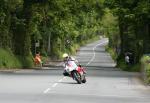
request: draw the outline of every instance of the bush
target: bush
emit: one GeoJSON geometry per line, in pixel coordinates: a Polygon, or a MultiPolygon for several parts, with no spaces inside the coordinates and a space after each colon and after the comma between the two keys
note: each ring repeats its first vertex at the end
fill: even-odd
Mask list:
{"type": "Polygon", "coordinates": [[[105,47],[107,52],[109,52],[112,58],[112,59],[116,61],[117,57],[117,55],[113,48],[109,48],[108,45],[105,47]]]}
{"type": "Polygon", "coordinates": [[[17,59],[13,53],[8,49],[0,49],[0,68],[21,68],[22,66],[21,62],[17,59]]]}
{"type": "Polygon", "coordinates": [[[33,64],[33,60],[32,57],[33,59],[32,55],[25,57],[21,56],[17,56],[12,53],[11,50],[7,49],[4,49],[0,48],[0,68],[3,69],[8,68],[6,69],[19,68],[28,68],[33,67],[34,63],[33,64]]]}
{"type": "Polygon", "coordinates": [[[129,64],[129,65],[125,63],[125,60],[123,59],[119,59],[117,63],[117,67],[121,69],[122,70],[132,72],[139,72],[140,70],[140,64],[139,63],[135,64],[129,64]]]}
{"type": "Polygon", "coordinates": [[[117,62],[117,67],[121,69],[122,70],[126,71],[135,72],[136,70],[136,72],[140,71],[140,64],[139,63],[135,64],[129,64],[129,65],[125,63],[125,61],[124,57],[122,57],[119,59],[118,60],[118,56],[113,48],[110,48],[107,46],[105,47],[107,52],[109,52],[113,60],[117,62]]]}
{"type": "Polygon", "coordinates": [[[141,59],[141,70],[143,78],[145,82],[145,83],[149,84],[150,82],[150,56],[146,55],[144,55],[141,59]]]}
{"type": "Polygon", "coordinates": [[[34,62],[32,61],[34,61],[32,55],[28,55],[30,56],[16,56],[19,61],[21,62],[22,66],[21,68],[30,68],[34,66],[34,62]]]}

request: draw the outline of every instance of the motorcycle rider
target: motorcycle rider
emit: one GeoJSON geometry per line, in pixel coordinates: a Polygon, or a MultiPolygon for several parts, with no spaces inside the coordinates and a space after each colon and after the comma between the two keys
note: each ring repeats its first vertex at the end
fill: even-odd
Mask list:
{"type": "MultiPolygon", "coordinates": [[[[78,63],[78,61],[74,58],[70,56],[66,53],[63,54],[64,63],[64,67],[66,68],[66,67],[70,68],[75,69],[78,67],[76,63],[78,63]]],[[[65,76],[69,76],[69,73],[65,70],[67,69],[64,69],[63,75],[65,76]]]]}
{"type": "Polygon", "coordinates": [[[64,55],[63,53],[64,63],[63,67],[64,65],[64,70],[63,75],[66,76],[72,77],[73,79],[77,81],[78,84],[85,83],[86,81],[85,75],[86,73],[85,68],[81,67],[80,63],[78,66],[76,63],[77,62],[78,63],[76,59],[70,56],[66,53],[64,55]]]}

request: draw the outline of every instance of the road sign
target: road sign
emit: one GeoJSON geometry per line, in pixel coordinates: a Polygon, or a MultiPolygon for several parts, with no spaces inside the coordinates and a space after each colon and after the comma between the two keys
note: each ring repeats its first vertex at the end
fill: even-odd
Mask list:
{"type": "Polygon", "coordinates": [[[35,47],[39,47],[40,46],[39,42],[36,42],[35,45],[35,47]]]}

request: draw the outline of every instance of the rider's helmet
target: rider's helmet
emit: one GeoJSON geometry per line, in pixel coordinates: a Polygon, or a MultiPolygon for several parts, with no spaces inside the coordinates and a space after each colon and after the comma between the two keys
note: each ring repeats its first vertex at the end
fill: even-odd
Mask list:
{"type": "Polygon", "coordinates": [[[70,56],[66,53],[64,53],[62,57],[65,58],[69,57],[70,56]]]}

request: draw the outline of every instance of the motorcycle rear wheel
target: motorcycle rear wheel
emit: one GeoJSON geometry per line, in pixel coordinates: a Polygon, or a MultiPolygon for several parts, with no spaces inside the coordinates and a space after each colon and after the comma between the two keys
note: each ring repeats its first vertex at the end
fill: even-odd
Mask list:
{"type": "Polygon", "coordinates": [[[86,83],[86,78],[84,76],[84,80],[83,78],[82,83],[86,83]]]}

